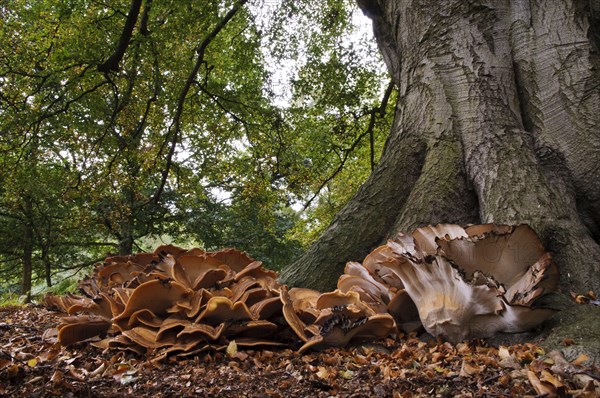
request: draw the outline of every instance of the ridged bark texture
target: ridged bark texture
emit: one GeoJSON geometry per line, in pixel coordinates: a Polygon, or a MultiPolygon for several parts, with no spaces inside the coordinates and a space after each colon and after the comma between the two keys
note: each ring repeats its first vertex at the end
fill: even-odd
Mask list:
{"type": "Polygon", "coordinates": [[[440,222],[465,223],[471,222],[528,223],[539,233],[547,248],[553,251],[561,272],[561,290],[600,291],[600,88],[597,21],[598,13],[593,2],[570,0],[543,1],[383,0],[358,0],[359,5],[373,21],[375,35],[387,66],[399,89],[396,119],[379,168],[336,219],[330,228],[304,256],[285,270],[281,278],[290,284],[332,289],[346,259],[361,261],[373,246],[399,231],[409,231],[421,225],[440,222]],[[365,200],[365,192],[385,192],[396,197],[376,202],[365,200]],[[422,142],[418,150],[413,142],[422,142]],[[375,178],[385,172],[386,178],[375,178]]]}

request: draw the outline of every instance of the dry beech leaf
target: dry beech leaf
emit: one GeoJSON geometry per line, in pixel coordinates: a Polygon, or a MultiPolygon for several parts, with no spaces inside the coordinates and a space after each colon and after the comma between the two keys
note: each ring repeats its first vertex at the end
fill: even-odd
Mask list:
{"type": "Polygon", "coordinates": [[[80,381],[84,381],[85,380],[88,373],[84,368],[77,368],[70,364],[67,368],[69,372],[69,376],[70,375],[80,381]]]}
{"type": "Polygon", "coordinates": [[[511,355],[507,347],[505,346],[499,346],[498,351],[498,355],[500,358],[501,359],[507,359],[511,357],[511,355]]]}
{"type": "Polygon", "coordinates": [[[550,366],[554,365],[555,362],[554,361],[552,358],[544,358],[542,361],[545,365],[549,365],[550,366]]]}
{"type": "Polygon", "coordinates": [[[540,380],[544,382],[546,382],[552,384],[557,391],[565,388],[563,383],[547,370],[543,370],[540,375],[540,380]]]}
{"type": "Polygon", "coordinates": [[[572,361],[570,363],[576,366],[580,365],[589,360],[589,356],[585,354],[582,353],[576,358],[572,361]]]}
{"type": "Polygon", "coordinates": [[[510,376],[507,374],[502,374],[498,379],[498,384],[502,386],[506,386],[510,385],[510,376]]]}
{"type": "Polygon", "coordinates": [[[551,384],[542,382],[534,372],[530,370],[527,371],[527,376],[531,384],[538,394],[548,397],[553,397],[557,396],[555,387],[551,384]]]}
{"type": "Polygon", "coordinates": [[[332,371],[330,371],[327,367],[321,366],[319,366],[317,371],[316,374],[319,378],[323,379],[327,379],[332,375],[332,371]]]}
{"type": "Polygon", "coordinates": [[[152,395],[156,392],[176,388],[182,393],[186,391],[199,396],[231,395],[238,396],[259,386],[273,395],[282,397],[294,395],[363,396],[392,396],[388,386],[393,386],[394,397],[445,396],[456,394],[463,396],[554,396],[593,397],[600,396],[600,385],[591,377],[597,374],[592,367],[579,364],[583,356],[571,364],[558,350],[542,356],[536,344],[523,344],[495,347],[476,341],[454,345],[432,341],[423,341],[415,336],[408,336],[396,341],[389,339],[354,346],[344,349],[331,349],[299,355],[291,349],[276,349],[264,352],[261,347],[242,349],[239,339],[235,339],[238,349],[233,358],[227,352],[228,344],[235,336],[224,335],[219,345],[222,351],[200,351],[186,358],[175,353],[167,363],[146,362],[146,358],[133,356],[128,352],[101,351],[81,344],[73,348],[61,348],[61,355],[42,361],[42,354],[53,347],[32,334],[20,333],[0,342],[0,349],[12,357],[15,352],[30,352],[17,365],[16,381],[9,380],[7,368],[15,363],[0,354],[0,395],[13,396],[44,395],[44,389],[79,392],[82,388],[116,394],[119,388],[134,395],[152,395]],[[67,359],[85,378],[82,382],[66,373],[67,359]],[[27,360],[35,358],[39,361],[35,367],[28,367],[27,360]],[[51,380],[43,379],[42,373],[53,376],[51,380]],[[246,361],[239,361],[244,354],[248,357],[246,361]],[[514,366],[514,370],[506,367],[507,362],[514,366]]]}
{"type": "Polygon", "coordinates": [[[9,366],[8,366],[6,370],[7,371],[7,375],[9,379],[15,378],[18,375],[20,368],[18,364],[13,364],[9,366]]]}
{"type": "Polygon", "coordinates": [[[463,360],[462,363],[460,372],[460,376],[467,377],[465,376],[470,376],[474,374],[477,374],[482,370],[481,367],[470,363],[466,360],[463,360]]]}
{"type": "Polygon", "coordinates": [[[50,382],[55,386],[56,386],[61,383],[64,379],[64,375],[61,371],[55,370],[50,379],[50,382]]]}

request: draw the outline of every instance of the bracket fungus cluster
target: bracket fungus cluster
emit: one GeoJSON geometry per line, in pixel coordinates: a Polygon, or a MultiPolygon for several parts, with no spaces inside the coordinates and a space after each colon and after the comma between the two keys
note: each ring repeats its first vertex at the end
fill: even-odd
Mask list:
{"type": "Polygon", "coordinates": [[[351,339],[364,340],[382,339],[396,331],[393,317],[387,313],[379,313],[361,299],[360,295],[356,292],[350,291],[345,293],[337,289],[333,292],[321,293],[315,290],[300,288],[293,288],[288,291],[287,286],[282,286],[281,293],[284,315],[290,326],[304,343],[299,350],[300,354],[310,348],[317,348],[327,346],[343,346],[349,343],[351,339]]]}
{"type": "Polygon", "coordinates": [[[449,224],[419,228],[410,235],[400,234],[368,255],[362,263],[348,262],[335,291],[323,293],[309,289],[288,287],[277,282],[277,274],[262,267],[262,263],[235,249],[207,252],[198,249],[186,250],[171,245],[161,246],[153,253],[110,257],[96,267],[92,276],[80,282],[81,295],[46,296],[45,303],[66,313],[57,329],[58,341],[65,346],[86,340],[99,347],[129,350],[159,358],[169,355],[186,356],[210,349],[224,349],[232,339],[240,346],[301,344],[299,351],[328,346],[344,346],[352,340],[372,340],[418,330],[423,326],[430,334],[454,341],[475,337],[488,337],[498,332],[517,332],[535,327],[552,314],[552,309],[536,308],[536,300],[556,288],[558,273],[549,254],[545,252],[536,234],[526,225],[513,226],[478,225],[465,228],[449,224]]]}
{"type": "MultiPolygon", "coordinates": [[[[416,308],[420,321],[427,332],[453,342],[471,338],[486,338],[500,332],[512,333],[526,331],[539,325],[553,314],[554,310],[537,306],[539,298],[553,291],[558,283],[558,271],[549,253],[545,252],[540,240],[530,227],[523,224],[516,226],[486,224],[469,226],[465,228],[450,223],[418,228],[409,236],[401,234],[370,254],[377,253],[377,259],[366,258],[364,266],[374,274],[396,287],[400,293],[405,292],[416,308]]],[[[405,309],[408,304],[396,305],[390,300],[388,311],[396,316],[399,327],[411,320],[405,309]]]]}
{"type": "Polygon", "coordinates": [[[96,338],[93,344],[101,347],[122,348],[145,354],[149,350],[160,356],[171,354],[187,355],[226,343],[228,337],[235,336],[238,346],[271,345],[282,344],[276,335],[283,329],[280,317],[282,306],[275,272],[263,268],[261,263],[253,260],[244,253],[231,249],[214,252],[204,252],[198,249],[186,250],[171,245],[159,247],[154,253],[143,253],[131,256],[110,257],[96,268],[92,277],[81,282],[80,289],[84,295],[46,296],[46,304],[59,308],[69,314],[58,327],[58,339],[61,344],[67,345],[90,338],[96,338]]]}
{"type": "Polygon", "coordinates": [[[157,360],[168,355],[187,356],[211,349],[224,349],[233,339],[238,347],[265,345],[292,345],[299,341],[304,344],[300,351],[313,347],[329,345],[344,345],[352,338],[371,339],[385,337],[395,330],[393,318],[388,314],[377,314],[354,293],[344,294],[340,292],[302,294],[307,289],[292,289],[289,293],[286,286],[277,283],[275,272],[264,268],[261,263],[234,249],[206,252],[198,249],[186,250],[170,245],[157,248],[154,253],[110,257],[96,267],[92,276],[80,282],[81,295],[47,296],[44,303],[66,313],[57,329],[57,339],[63,345],[69,345],[89,339],[94,346],[134,351],[139,354],[149,354],[157,360]]]}

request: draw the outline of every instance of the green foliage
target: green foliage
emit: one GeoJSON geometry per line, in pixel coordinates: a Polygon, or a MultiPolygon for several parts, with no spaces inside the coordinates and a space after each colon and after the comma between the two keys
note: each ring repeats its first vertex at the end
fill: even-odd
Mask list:
{"type": "Polygon", "coordinates": [[[0,307],[17,306],[22,306],[25,304],[24,301],[24,297],[19,295],[15,293],[3,293],[5,294],[0,294],[0,307]]]}
{"type": "Polygon", "coordinates": [[[58,283],[50,287],[46,286],[43,284],[34,287],[33,294],[38,297],[42,297],[47,294],[59,295],[63,295],[67,293],[72,293],[77,291],[78,286],[78,282],[81,278],[79,277],[71,276],[60,280],[58,283]]]}
{"type": "Polygon", "coordinates": [[[33,284],[61,281],[58,271],[73,268],[87,268],[107,254],[153,249],[146,244],[152,237],[168,235],[178,242],[194,242],[208,250],[232,245],[276,268],[290,262],[319,233],[368,176],[381,151],[391,119],[393,100],[383,102],[386,79],[372,39],[356,30],[357,8],[351,0],[259,2],[143,1],[140,14],[117,70],[103,71],[98,68],[116,51],[132,1],[99,2],[86,0],[30,1],[0,1],[0,182],[0,269],[2,286],[20,283],[27,258],[32,262],[33,284]]]}

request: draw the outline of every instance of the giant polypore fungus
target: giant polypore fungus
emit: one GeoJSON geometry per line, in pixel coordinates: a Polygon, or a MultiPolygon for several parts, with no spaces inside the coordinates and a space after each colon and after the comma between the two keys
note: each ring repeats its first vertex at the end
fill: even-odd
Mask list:
{"type": "Polygon", "coordinates": [[[520,332],[535,328],[555,312],[549,308],[537,308],[536,300],[557,288],[558,272],[549,253],[545,252],[539,239],[533,230],[527,225],[510,226],[480,225],[464,229],[456,225],[443,224],[418,228],[413,234],[414,245],[408,247],[404,236],[385,245],[393,251],[397,262],[388,262],[387,267],[401,279],[404,288],[416,306],[424,328],[431,334],[454,342],[475,337],[489,337],[499,332],[520,332]]]}
{"type": "Polygon", "coordinates": [[[210,349],[225,349],[233,339],[238,346],[277,345],[299,345],[299,351],[330,346],[343,346],[352,341],[372,340],[418,330],[423,326],[430,334],[454,341],[476,337],[488,337],[499,332],[517,332],[534,328],[554,312],[550,309],[537,307],[538,300],[557,286],[558,272],[549,253],[545,252],[536,234],[527,225],[511,226],[484,224],[463,228],[457,225],[442,224],[419,228],[410,235],[402,234],[370,253],[362,263],[348,262],[335,291],[323,293],[309,289],[289,288],[276,282],[277,274],[262,267],[261,263],[234,249],[206,252],[199,249],[185,250],[171,245],[161,246],[153,253],[109,257],[95,269],[93,275],[80,283],[81,295],[46,296],[46,304],[60,309],[67,314],[57,328],[59,343],[69,345],[86,340],[99,347],[128,350],[160,359],[168,355],[189,356],[210,349]]]}
{"type": "Polygon", "coordinates": [[[239,346],[302,344],[301,352],[311,347],[343,346],[353,339],[367,340],[384,337],[395,331],[394,319],[384,311],[377,313],[355,292],[337,292],[323,294],[307,289],[293,289],[288,293],[287,288],[276,281],[277,274],[262,267],[261,263],[234,249],[227,249],[216,252],[204,252],[198,249],[186,250],[173,246],[160,246],[153,254],[143,253],[137,255],[108,257],[103,264],[97,266],[92,277],[79,283],[82,295],[46,296],[46,304],[56,307],[69,314],[58,327],[58,341],[67,346],[90,338],[95,346],[129,350],[140,354],[149,353],[156,358],[163,358],[167,355],[188,356],[204,350],[225,348],[232,339],[239,346]]]}
{"type": "MultiPolygon", "coordinates": [[[[397,327],[400,331],[411,332],[418,330],[421,326],[417,309],[405,289],[401,280],[393,270],[401,263],[394,252],[387,244],[377,248],[364,259],[362,266],[358,263],[352,262],[347,263],[344,274],[338,279],[338,289],[344,292],[354,291],[358,293],[362,300],[369,305],[378,313],[390,313],[394,319],[397,327]]],[[[406,247],[410,247],[409,241],[406,247]]]]}
{"type": "Polygon", "coordinates": [[[395,330],[394,320],[388,313],[377,313],[368,305],[361,300],[359,293],[352,291],[345,293],[339,290],[321,294],[316,291],[308,289],[294,288],[288,292],[287,287],[281,287],[281,300],[283,304],[283,313],[289,325],[304,343],[299,350],[300,354],[310,348],[318,348],[326,346],[344,346],[352,340],[366,340],[379,339],[392,334],[395,330]]]}
{"type": "Polygon", "coordinates": [[[281,344],[278,334],[286,326],[281,313],[282,304],[279,298],[279,284],[275,281],[276,274],[263,268],[260,262],[254,261],[244,253],[231,249],[214,252],[204,252],[198,249],[186,250],[170,245],[160,247],[153,253],[110,257],[95,269],[93,276],[80,284],[83,295],[46,296],[46,304],[59,308],[72,316],[64,317],[58,328],[58,339],[64,346],[91,338],[95,338],[94,345],[125,349],[141,353],[152,351],[156,357],[166,353],[186,355],[207,349],[226,346],[229,340],[235,338],[238,345],[281,344]]]}

